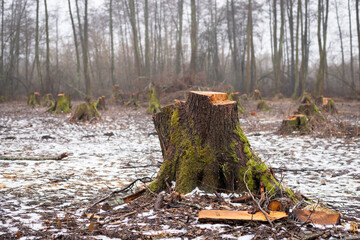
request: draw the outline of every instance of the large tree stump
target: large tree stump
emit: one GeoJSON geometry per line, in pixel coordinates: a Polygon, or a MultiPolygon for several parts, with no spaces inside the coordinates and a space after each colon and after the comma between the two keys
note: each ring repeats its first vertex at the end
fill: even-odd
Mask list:
{"type": "Polygon", "coordinates": [[[88,100],[84,103],[82,103],[76,106],[75,110],[73,111],[72,116],[70,120],[70,122],[74,122],[83,121],[81,122],[89,121],[91,122],[100,118],[100,115],[96,107],[96,104],[92,102],[89,100],[88,100]]]}
{"type": "Polygon", "coordinates": [[[256,89],[253,91],[252,99],[255,100],[262,100],[262,96],[260,90],[256,89]]]}
{"type": "Polygon", "coordinates": [[[297,114],[293,115],[290,115],[288,119],[284,119],[281,126],[280,131],[282,133],[290,133],[293,131],[307,132],[310,131],[310,127],[306,116],[302,114],[297,114]]]}
{"type": "Polygon", "coordinates": [[[321,97],[321,107],[324,112],[330,113],[332,114],[337,113],[337,109],[335,108],[335,104],[333,99],[331,98],[321,97]]]}
{"type": "Polygon", "coordinates": [[[302,104],[300,105],[298,109],[297,113],[306,115],[309,119],[314,119],[318,121],[325,121],[326,119],[322,113],[319,110],[315,103],[311,103],[307,102],[308,103],[302,104]]]}
{"type": "Polygon", "coordinates": [[[141,108],[141,106],[138,102],[139,94],[137,93],[133,93],[133,95],[132,93],[128,102],[127,101],[125,105],[128,106],[132,107],[141,108]]]}
{"type": "Polygon", "coordinates": [[[27,101],[28,105],[34,106],[39,105],[40,105],[40,93],[38,92],[34,92],[29,94],[28,103],[27,101]]]}
{"type": "Polygon", "coordinates": [[[285,190],[274,177],[269,170],[268,166],[259,158],[251,148],[248,140],[244,134],[240,125],[236,102],[227,100],[227,93],[211,92],[190,92],[186,102],[177,101],[173,104],[162,108],[161,112],[153,116],[155,127],[158,133],[164,160],[156,179],[150,185],[150,190],[159,191],[166,188],[166,182],[176,181],[176,192],[186,193],[198,187],[209,192],[218,191],[244,191],[247,184],[251,191],[255,192],[260,189],[260,185],[264,185],[268,192],[276,194],[279,189],[293,196],[290,190],[285,190]]]}

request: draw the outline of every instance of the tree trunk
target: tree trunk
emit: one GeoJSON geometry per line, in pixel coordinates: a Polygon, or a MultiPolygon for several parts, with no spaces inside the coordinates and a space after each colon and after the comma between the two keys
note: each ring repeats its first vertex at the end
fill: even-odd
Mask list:
{"type": "Polygon", "coordinates": [[[112,85],[113,87],[116,83],[115,74],[115,62],[114,45],[113,28],[113,15],[112,17],[113,9],[113,0],[110,0],[109,12],[110,18],[110,23],[109,29],[110,27],[110,32],[111,56],[111,75],[112,85]]]}
{"type": "Polygon", "coordinates": [[[190,36],[191,44],[191,52],[190,69],[190,73],[191,75],[195,75],[196,73],[196,67],[197,49],[197,35],[196,10],[196,5],[195,0],[191,0],[191,32],[190,36]]]}
{"type": "MultiPolygon", "coordinates": [[[[236,101],[227,100],[227,94],[216,92],[190,92],[186,102],[178,101],[163,108],[161,112],[154,115],[153,120],[159,136],[164,161],[156,179],[151,183],[150,190],[159,191],[166,188],[166,182],[176,181],[176,192],[187,193],[198,187],[209,192],[218,191],[241,191],[246,189],[246,185],[254,192],[258,191],[262,183],[269,193],[276,193],[283,188],[270,172],[266,164],[255,154],[242,130],[239,122],[237,105],[236,101]]],[[[291,190],[285,190],[291,195],[291,190]]]]}
{"type": "Polygon", "coordinates": [[[49,18],[47,6],[47,0],[44,0],[45,16],[45,23],[46,41],[46,66],[45,85],[45,92],[49,93],[52,89],[51,88],[50,69],[50,48],[49,29],[49,18]]]}
{"type": "Polygon", "coordinates": [[[358,43],[358,60],[359,66],[358,71],[359,85],[360,83],[360,21],[359,4],[360,0],[356,0],[356,23],[357,27],[358,43]]]}
{"type": "Polygon", "coordinates": [[[179,76],[181,71],[181,65],[182,47],[182,38],[183,20],[183,10],[184,0],[179,0],[178,5],[179,5],[178,12],[178,29],[177,34],[176,53],[176,72],[177,76],[179,76]]]}
{"type": "Polygon", "coordinates": [[[130,13],[129,16],[132,29],[133,39],[133,45],[135,61],[136,69],[137,73],[137,77],[139,77],[142,75],[142,71],[140,55],[140,51],[138,35],[138,31],[136,21],[136,12],[134,0],[129,0],[129,9],[130,13]]]}
{"type": "Polygon", "coordinates": [[[44,92],[44,88],[42,78],[40,62],[39,55],[39,1],[41,0],[37,0],[36,3],[36,22],[35,39],[35,60],[37,67],[38,80],[39,80],[41,92],[44,92]]]}
{"type": "Polygon", "coordinates": [[[70,18],[72,26],[72,30],[73,34],[75,48],[76,58],[77,65],[76,66],[77,77],[77,81],[75,85],[78,88],[80,88],[81,71],[80,64],[80,60],[78,44],[77,35],[74,21],[72,13],[70,0],[68,0],[68,3],[70,18]]]}
{"type": "MultiPolygon", "coordinates": [[[[351,9],[350,0],[348,0],[348,12],[349,28],[349,32],[350,50],[350,60],[351,78],[351,83],[354,89],[355,87],[355,79],[354,75],[353,58],[353,51],[352,34],[352,25],[351,21],[352,21],[351,13],[351,9]]],[[[359,55],[360,57],[360,54],[359,55]]]]}

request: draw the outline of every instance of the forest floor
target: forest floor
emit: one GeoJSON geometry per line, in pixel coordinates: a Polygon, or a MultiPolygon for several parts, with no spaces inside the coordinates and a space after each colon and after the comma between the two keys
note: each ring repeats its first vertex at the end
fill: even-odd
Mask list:
{"type": "MultiPolygon", "coordinates": [[[[70,114],[48,114],[43,107],[31,108],[23,102],[0,103],[0,156],[23,157],[42,157],[56,156],[66,151],[68,157],[58,161],[52,160],[36,161],[18,160],[14,161],[0,160],[0,239],[264,239],[301,239],[313,235],[313,239],[356,239],[360,232],[350,232],[350,221],[360,224],[360,138],[358,133],[352,135],[315,132],[309,135],[298,134],[283,136],[277,133],[283,119],[296,110],[299,103],[288,98],[275,101],[268,101],[271,111],[259,112],[254,116],[248,113],[240,116],[240,121],[254,151],[275,170],[275,175],[292,189],[341,212],[343,216],[341,225],[322,226],[311,224],[303,224],[288,220],[277,221],[272,229],[267,223],[248,222],[238,223],[200,223],[197,217],[198,205],[206,209],[244,209],[246,205],[230,203],[231,194],[221,194],[221,198],[196,190],[184,197],[183,202],[189,204],[168,204],[158,211],[153,210],[156,196],[146,194],[131,202],[125,204],[122,198],[143,187],[141,182],[136,183],[129,191],[117,194],[91,209],[88,215],[83,213],[92,205],[112,192],[124,188],[137,179],[154,178],[161,165],[162,159],[160,145],[151,118],[146,112],[145,108],[135,109],[122,106],[110,105],[106,111],[101,112],[102,119],[96,123],[69,123],[70,114]]],[[[353,127],[360,132],[360,102],[335,99],[339,114],[328,117],[330,121],[353,127]]],[[[256,101],[247,101],[243,107],[249,112],[256,110],[256,101]]]]}

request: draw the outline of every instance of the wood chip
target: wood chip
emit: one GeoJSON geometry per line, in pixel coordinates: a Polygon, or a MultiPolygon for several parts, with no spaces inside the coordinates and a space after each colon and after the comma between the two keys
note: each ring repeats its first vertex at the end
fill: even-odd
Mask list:
{"type": "Polygon", "coordinates": [[[329,214],[325,212],[321,211],[314,211],[298,209],[294,209],[293,213],[296,218],[297,219],[302,222],[310,222],[314,224],[325,225],[335,225],[339,223],[340,221],[340,214],[338,213],[329,214]]]}
{"type": "MultiPolygon", "coordinates": [[[[267,220],[265,216],[262,212],[257,212],[254,214],[252,214],[247,211],[239,211],[217,210],[201,210],[203,211],[199,211],[199,216],[198,214],[199,221],[214,221],[225,220],[246,221],[262,221],[267,222],[267,220]]],[[[271,221],[287,217],[288,216],[286,213],[282,212],[271,211],[267,216],[271,221]]]]}

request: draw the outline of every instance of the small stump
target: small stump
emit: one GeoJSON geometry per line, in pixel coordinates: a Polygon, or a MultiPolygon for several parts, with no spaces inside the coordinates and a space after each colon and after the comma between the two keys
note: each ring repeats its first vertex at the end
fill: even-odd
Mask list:
{"type": "Polygon", "coordinates": [[[55,102],[54,106],[49,108],[48,111],[54,113],[67,113],[71,112],[71,96],[68,94],[58,94],[57,97],[56,104],[55,102]]]}
{"type": "Polygon", "coordinates": [[[262,98],[262,96],[260,90],[256,89],[253,91],[252,99],[255,100],[261,100],[262,98]]]}
{"type": "Polygon", "coordinates": [[[149,91],[149,99],[150,97],[149,103],[149,107],[147,108],[147,112],[151,114],[160,112],[160,105],[158,99],[156,95],[156,92],[154,87],[151,87],[149,91]]]}
{"type": "Polygon", "coordinates": [[[296,131],[305,132],[310,131],[310,129],[308,121],[306,116],[302,114],[298,114],[294,115],[290,115],[288,119],[284,119],[281,126],[280,131],[282,133],[291,133],[292,131],[296,131]]]}
{"type": "Polygon", "coordinates": [[[310,93],[304,92],[301,98],[301,104],[307,104],[314,103],[314,102],[310,93]]]}
{"type": "Polygon", "coordinates": [[[141,108],[140,104],[138,102],[138,95],[137,93],[133,93],[133,95],[132,93],[129,100],[125,105],[127,106],[139,108],[141,108]]]}
{"type": "Polygon", "coordinates": [[[44,106],[50,108],[50,107],[54,107],[55,103],[55,101],[53,95],[50,93],[46,94],[45,94],[42,99],[43,105],[44,106]]]}
{"type": "Polygon", "coordinates": [[[105,110],[106,110],[106,107],[105,96],[101,96],[103,97],[99,97],[95,104],[96,107],[98,111],[105,110]]]}
{"type": "Polygon", "coordinates": [[[247,101],[248,99],[248,95],[246,94],[242,94],[240,97],[242,100],[247,101]]]}
{"type": "Polygon", "coordinates": [[[308,118],[312,118],[321,121],[325,121],[326,119],[323,115],[319,110],[317,106],[313,103],[308,103],[304,104],[301,104],[298,109],[298,113],[306,115],[308,118]]]}
{"type": "Polygon", "coordinates": [[[322,110],[325,112],[330,113],[332,114],[337,113],[337,109],[335,108],[335,104],[333,99],[332,98],[328,98],[322,97],[322,110]]]}
{"type": "Polygon", "coordinates": [[[228,100],[235,101],[237,103],[238,113],[241,114],[245,113],[245,111],[240,101],[241,96],[239,96],[239,92],[230,92],[228,95],[228,100]]]}
{"type": "Polygon", "coordinates": [[[124,99],[121,93],[120,92],[120,86],[118,84],[114,84],[116,85],[113,85],[112,90],[113,94],[112,95],[112,99],[118,104],[124,104],[124,99]]]}
{"type": "Polygon", "coordinates": [[[258,100],[257,109],[263,111],[268,111],[270,110],[268,105],[267,105],[266,101],[262,100],[260,100],[259,102],[258,100]]]}
{"type": "Polygon", "coordinates": [[[87,102],[77,105],[74,111],[70,120],[70,122],[74,122],[81,121],[85,122],[86,121],[90,121],[96,120],[100,118],[100,115],[95,105],[95,103],[90,102],[87,102]]]}
{"type": "Polygon", "coordinates": [[[28,100],[28,105],[34,106],[39,105],[40,105],[40,93],[38,92],[32,92],[34,93],[30,93],[28,100]]]}

